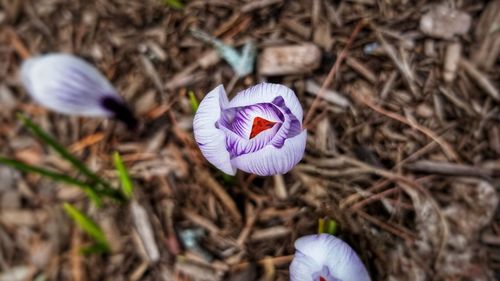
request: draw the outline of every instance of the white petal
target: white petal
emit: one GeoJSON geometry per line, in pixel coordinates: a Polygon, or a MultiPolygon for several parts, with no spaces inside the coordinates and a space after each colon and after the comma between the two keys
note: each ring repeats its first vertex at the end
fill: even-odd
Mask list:
{"type": "Polygon", "coordinates": [[[323,266],[319,264],[312,258],[307,256],[300,252],[296,252],[293,260],[289,267],[290,281],[314,281],[313,274],[317,272],[321,271],[323,266]]]}
{"type": "Polygon", "coordinates": [[[271,103],[276,97],[281,96],[285,99],[285,104],[299,121],[302,122],[303,117],[303,113],[301,105],[294,92],[286,86],[278,84],[266,83],[261,83],[238,93],[230,102],[228,107],[239,107],[251,105],[259,103],[271,103]]]}
{"type": "Polygon", "coordinates": [[[331,275],[335,278],[345,281],[369,281],[371,280],[362,262],[352,248],[346,243],[332,235],[324,234],[304,236],[302,237],[295,242],[295,247],[297,251],[313,259],[318,264],[327,266],[331,275]]]}
{"type": "Polygon", "coordinates": [[[256,174],[262,176],[266,176],[285,173],[292,169],[302,158],[304,153],[307,135],[307,131],[305,129],[301,134],[286,140],[284,144],[281,148],[277,148],[272,145],[268,145],[262,149],[253,153],[245,154],[237,157],[231,160],[234,166],[246,172],[256,174]]]}
{"type": "Polygon", "coordinates": [[[195,138],[205,158],[213,165],[227,174],[233,175],[236,173],[236,169],[231,164],[230,155],[226,148],[226,137],[223,131],[216,127],[216,123],[220,118],[222,110],[227,106],[228,102],[227,96],[223,86],[220,85],[207,94],[200,104],[193,121],[193,130],[195,138]]]}
{"type": "Polygon", "coordinates": [[[104,97],[113,97],[121,100],[116,91],[107,79],[94,67],[80,58],[67,54],[56,54],[58,53],[39,56],[24,61],[21,67],[21,78],[29,94],[40,104],[50,109],[58,112],[72,115],[93,116],[111,116],[113,113],[107,110],[102,107],[101,102],[104,97]]]}

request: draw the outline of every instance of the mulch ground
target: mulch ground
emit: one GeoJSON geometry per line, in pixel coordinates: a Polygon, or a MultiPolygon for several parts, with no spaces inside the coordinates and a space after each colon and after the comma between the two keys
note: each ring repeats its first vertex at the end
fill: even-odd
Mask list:
{"type": "Polygon", "coordinates": [[[439,15],[436,1],[319,0],[191,1],[178,11],[157,0],[133,1],[117,0],[73,1],[51,0],[30,1],[14,0],[0,2],[0,154],[72,174],[70,167],[32,135],[14,117],[18,110],[28,115],[101,175],[117,183],[110,153],[120,151],[135,182],[135,202],[121,206],[111,202],[97,210],[80,190],[0,166],[0,280],[289,280],[288,267],[294,251],[293,242],[302,235],[316,233],[318,218],[333,218],[339,225],[338,235],[359,253],[374,280],[498,280],[500,276],[500,215],[497,210],[500,181],[500,59],[500,1],[443,1],[446,13],[439,15]],[[303,161],[288,174],[263,178],[239,172],[235,178],[227,178],[203,159],[192,137],[193,112],[187,94],[191,89],[200,101],[215,86],[223,83],[231,95],[261,81],[281,83],[294,89],[309,116],[307,149],[303,161]],[[140,132],[134,135],[113,120],[68,117],[50,112],[32,103],[17,78],[21,59],[48,52],[70,52],[91,61],[109,78],[144,123],[140,132]],[[274,46],[298,45],[311,42],[322,50],[318,66],[284,75],[260,74],[264,63],[258,59],[264,49],[274,46]],[[230,65],[217,56],[212,46],[193,37],[191,28],[197,28],[238,48],[250,40],[257,45],[257,64],[253,73],[237,79],[230,65]],[[68,219],[60,206],[67,201],[85,211],[102,226],[112,246],[112,254],[82,256],[78,251],[91,240],[68,219]],[[446,19],[445,28],[436,24],[429,30],[420,24],[424,16],[435,22],[446,19]],[[449,17],[456,10],[471,17],[469,23],[459,15],[449,17]]]}

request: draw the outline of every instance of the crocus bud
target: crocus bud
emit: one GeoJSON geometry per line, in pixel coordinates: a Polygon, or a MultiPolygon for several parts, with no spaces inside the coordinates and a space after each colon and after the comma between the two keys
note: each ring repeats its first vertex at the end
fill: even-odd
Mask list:
{"type": "Polygon", "coordinates": [[[137,126],[137,121],[109,81],[94,67],[85,61],[72,55],[66,54],[54,53],[31,58],[24,61],[21,67],[21,80],[28,92],[36,102],[56,112],[72,115],[98,117],[114,117],[125,123],[131,130],[137,126]]]}
{"type": "Polygon", "coordinates": [[[353,249],[347,244],[334,236],[327,234],[304,236],[295,241],[295,247],[296,251],[295,256],[290,266],[290,281],[369,281],[371,280],[365,267],[353,249]]]}
{"type": "Polygon", "coordinates": [[[305,149],[307,133],[302,127],[302,108],[297,98],[292,90],[282,85],[262,83],[238,93],[230,102],[222,85],[219,86],[206,95],[200,104],[195,116],[193,125],[194,135],[202,153],[209,162],[227,174],[234,175],[237,169],[263,176],[287,173],[302,159],[305,149]]]}

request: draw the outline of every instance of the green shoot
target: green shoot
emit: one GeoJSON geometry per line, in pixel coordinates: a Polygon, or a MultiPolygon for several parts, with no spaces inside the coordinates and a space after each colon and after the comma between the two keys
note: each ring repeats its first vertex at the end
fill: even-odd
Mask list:
{"type": "Polygon", "coordinates": [[[319,218],[321,219],[318,219],[318,234],[324,233],[325,227],[325,220],[323,218],[319,218]]]}
{"type": "Polygon", "coordinates": [[[113,159],[116,171],[117,171],[121,185],[123,193],[127,199],[131,199],[133,195],[133,185],[128,172],[125,166],[119,153],[115,152],[113,155],[113,159]]]}
{"type": "Polygon", "coordinates": [[[193,113],[197,113],[196,112],[199,106],[199,103],[196,96],[195,96],[194,92],[190,90],[188,93],[189,97],[189,98],[193,112],[193,113]]]}
{"type": "Polygon", "coordinates": [[[338,225],[336,221],[334,220],[330,220],[330,218],[327,222],[326,234],[327,233],[331,235],[335,235],[336,234],[338,229],[338,225]]]}
{"type": "Polygon", "coordinates": [[[184,5],[180,0],[163,0],[164,4],[169,6],[175,9],[181,9],[185,6],[184,5]]]}
{"type": "Polygon", "coordinates": [[[100,227],[91,218],[87,216],[72,205],[68,203],[64,203],[63,206],[64,209],[68,215],[82,230],[95,240],[96,244],[86,250],[84,248],[84,252],[88,252],[88,249],[100,249],[105,252],[109,252],[109,245],[104,233],[100,227]]]}

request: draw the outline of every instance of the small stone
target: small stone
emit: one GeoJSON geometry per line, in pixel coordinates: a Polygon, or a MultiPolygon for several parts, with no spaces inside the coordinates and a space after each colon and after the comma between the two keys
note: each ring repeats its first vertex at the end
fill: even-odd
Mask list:
{"type": "Polygon", "coordinates": [[[319,67],[321,59],[321,51],[315,44],[302,44],[300,45],[291,45],[275,47],[268,47],[263,50],[259,57],[258,70],[261,75],[270,76],[278,75],[299,74],[308,73],[319,67]]]}
{"type": "Polygon", "coordinates": [[[467,13],[452,9],[444,5],[436,6],[427,13],[421,17],[420,24],[420,30],[425,34],[429,36],[444,39],[452,39],[456,35],[461,35],[465,34],[469,31],[471,24],[471,16],[467,13]]]}

